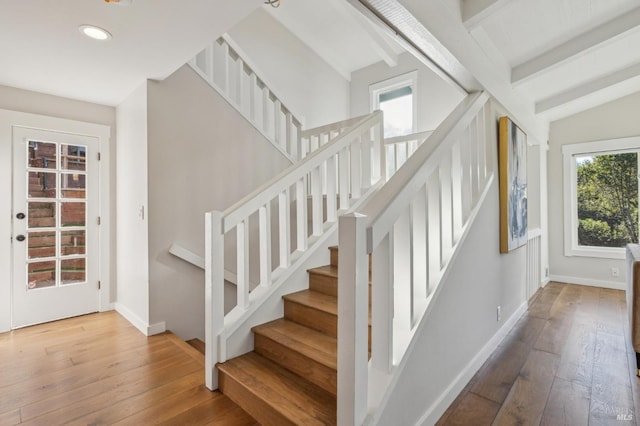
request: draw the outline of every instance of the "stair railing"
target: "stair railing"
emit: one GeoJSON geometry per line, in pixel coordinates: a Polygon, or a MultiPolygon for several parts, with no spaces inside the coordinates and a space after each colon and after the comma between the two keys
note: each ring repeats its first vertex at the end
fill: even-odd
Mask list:
{"type": "Polygon", "coordinates": [[[425,141],[434,131],[425,131],[406,135],[385,138],[384,142],[386,150],[387,166],[387,176],[391,177],[406,161],[425,141]]]}
{"type": "Polygon", "coordinates": [[[493,146],[486,134],[491,134],[491,109],[486,93],[469,94],[433,133],[426,144],[422,144],[406,162],[358,211],[339,218],[338,355],[338,424],[347,425],[375,424],[377,410],[391,393],[408,354],[412,349],[412,339],[428,311],[460,243],[464,238],[494,177],[490,154],[493,146]],[[369,291],[369,255],[373,256],[371,275],[371,358],[368,357],[369,291]]]}
{"type": "Polygon", "coordinates": [[[382,113],[378,111],[355,120],[349,120],[350,128],[268,182],[224,212],[216,211],[206,213],[205,226],[205,297],[206,383],[208,388],[216,389],[218,385],[215,364],[231,357],[241,355],[227,350],[227,339],[299,266],[311,252],[323,242],[322,238],[337,226],[338,213],[357,206],[357,200],[363,200],[377,188],[377,184],[383,180],[384,151],[382,145],[382,113]],[[224,315],[224,287],[225,259],[230,270],[235,261],[237,305],[224,315]],[[323,193],[322,170],[326,171],[326,189],[323,193]],[[307,206],[309,197],[311,208],[309,213],[307,206]]]}
{"type": "Polygon", "coordinates": [[[297,162],[301,158],[300,139],[302,123],[273,91],[272,87],[266,83],[264,74],[258,75],[257,69],[247,58],[247,57],[226,33],[195,56],[188,64],[232,106],[241,114],[267,139],[293,163],[297,162]]]}

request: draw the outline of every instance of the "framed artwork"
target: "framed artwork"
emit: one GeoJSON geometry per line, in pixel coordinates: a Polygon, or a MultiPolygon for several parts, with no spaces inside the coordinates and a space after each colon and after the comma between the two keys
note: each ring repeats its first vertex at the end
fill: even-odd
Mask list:
{"type": "Polygon", "coordinates": [[[526,156],[527,150],[526,135],[509,117],[500,117],[499,122],[499,182],[500,204],[500,253],[507,253],[526,244],[528,231],[527,222],[527,174],[526,170],[527,160],[526,156]]]}

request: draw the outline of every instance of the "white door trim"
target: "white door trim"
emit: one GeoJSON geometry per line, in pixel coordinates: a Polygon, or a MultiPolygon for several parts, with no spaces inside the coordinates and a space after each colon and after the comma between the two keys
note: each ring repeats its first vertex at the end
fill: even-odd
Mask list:
{"type": "Polygon", "coordinates": [[[0,201],[0,260],[0,333],[11,330],[12,272],[11,246],[12,228],[12,178],[13,174],[12,157],[12,130],[14,126],[91,136],[99,139],[101,158],[99,165],[100,187],[100,203],[99,208],[101,219],[101,225],[99,230],[100,240],[100,252],[99,273],[101,284],[99,306],[100,312],[113,309],[111,301],[112,287],[110,272],[110,198],[109,175],[110,167],[109,148],[111,132],[110,126],[33,114],[0,109],[0,201]]]}

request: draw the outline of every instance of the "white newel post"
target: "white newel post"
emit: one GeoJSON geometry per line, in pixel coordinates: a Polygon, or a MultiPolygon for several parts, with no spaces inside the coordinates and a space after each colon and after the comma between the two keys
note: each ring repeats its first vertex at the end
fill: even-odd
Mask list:
{"type": "Polygon", "coordinates": [[[219,339],[224,325],[224,237],[222,219],[222,213],[218,211],[206,213],[205,218],[205,333],[205,380],[207,388],[214,390],[218,388],[218,379],[216,363],[222,361],[220,343],[219,339]]]}
{"type": "Polygon", "coordinates": [[[353,213],[339,218],[339,253],[338,290],[338,366],[337,389],[337,423],[341,426],[361,425],[367,416],[368,362],[368,256],[366,250],[366,216],[353,213]]]}

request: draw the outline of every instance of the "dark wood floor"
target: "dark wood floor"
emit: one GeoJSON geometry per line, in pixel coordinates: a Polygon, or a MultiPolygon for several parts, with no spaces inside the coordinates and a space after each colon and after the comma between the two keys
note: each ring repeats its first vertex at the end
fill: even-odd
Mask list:
{"type": "Polygon", "coordinates": [[[252,425],[256,422],[220,392],[210,392],[204,386],[204,357],[196,350],[169,333],[146,338],[115,312],[84,316],[22,329],[0,335],[0,425],[28,424],[33,425],[56,425],[63,424],[86,425],[121,424],[139,425],[156,424],[179,425],[215,424],[220,425],[252,425]]]}
{"type": "Polygon", "coordinates": [[[621,291],[563,284],[552,282],[539,292],[526,313],[440,419],[438,425],[610,425],[636,425],[636,407],[640,410],[640,380],[635,374],[635,354],[629,342],[625,293],[621,291]]]}

